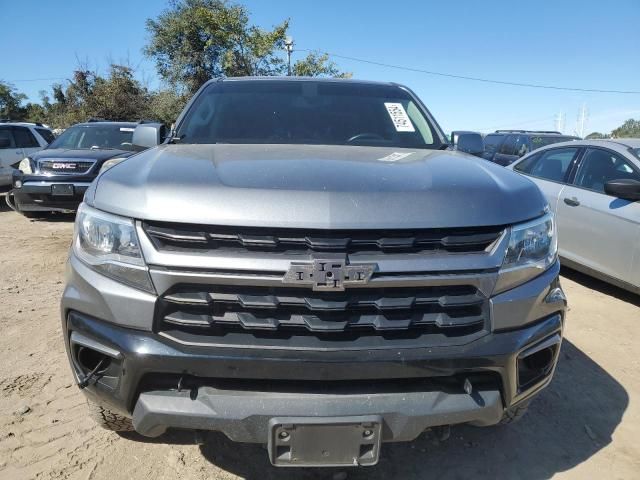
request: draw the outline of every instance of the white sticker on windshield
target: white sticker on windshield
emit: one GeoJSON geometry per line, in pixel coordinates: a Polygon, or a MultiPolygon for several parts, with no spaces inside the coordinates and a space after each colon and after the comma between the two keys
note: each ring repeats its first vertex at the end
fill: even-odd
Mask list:
{"type": "Polygon", "coordinates": [[[119,130],[122,132],[133,132],[134,130],[134,128],[122,127],[119,130]]]}
{"type": "Polygon", "coordinates": [[[414,152],[405,153],[399,152],[394,152],[384,157],[378,159],[378,161],[387,162],[394,162],[399,161],[413,154],[414,152]]]}
{"type": "Polygon", "coordinates": [[[395,127],[396,131],[401,132],[415,132],[414,127],[403,106],[401,103],[397,103],[385,102],[384,104],[395,127]]]}

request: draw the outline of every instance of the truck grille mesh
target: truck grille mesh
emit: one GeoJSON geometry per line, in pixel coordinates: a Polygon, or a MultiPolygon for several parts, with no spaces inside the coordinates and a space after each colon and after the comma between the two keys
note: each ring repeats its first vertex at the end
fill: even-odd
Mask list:
{"type": "Polygon", "coordinates": [[[238,331],[281,332],[290,331],[305,334],[340,334],[345,332],[374,334],[378,332],[396,332],[418,330],[456,336],[477,332],[483,328],[485,322],[486,300],[474,287],[458,285],[443,287],[369,289],[354,289],[341,292],[319,292],[298,288],[278,288],[268,287],[179,285],[161,298],[161,328],[182,329],[210,334],[230,329],[238,331]]]}
{"type": "Polygon", "coordinates": [[[435,250],[463,253],[483,252],[501,236],[504,227],[489,227],[442,229],[398,230],[309,230],[233,227],[206,227],[195,225],[145,222],[144,228],[157,249],[165,251],[199,251],[229,249],[274,252],[290,251],[355,253],[363,251],[396,253],[435,250]]]}

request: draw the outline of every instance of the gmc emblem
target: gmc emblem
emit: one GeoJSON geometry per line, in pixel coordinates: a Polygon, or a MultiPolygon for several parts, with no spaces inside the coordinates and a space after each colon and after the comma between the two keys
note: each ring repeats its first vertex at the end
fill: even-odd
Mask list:
{"type": "Polygon", "coordinates": [[[76,163],[52,163],[52,168],[57,170],[68,169],[76,169],[77,165],[76,163]]]}

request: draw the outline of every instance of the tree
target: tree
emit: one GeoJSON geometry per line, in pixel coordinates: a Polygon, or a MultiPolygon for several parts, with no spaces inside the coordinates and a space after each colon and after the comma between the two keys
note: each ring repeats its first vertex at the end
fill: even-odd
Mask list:
{"type": "Polygon", "coordinates": [[[188,99],[185,95],[180,95],[174,90],[161,90],[152,94],[151,101],[149,106],[150,110],[150,118],[157,120],[168,126],[175,122],[178,116],[184,107],[188,99]]]}
{"type": "MultiPolygon", "coordinates": [[[[287,69],[284,57],[284,44],[290,20],[285,20],[268,31],[249,23],[249,13],[245,7],[222,0],[172,0],[169,8],[160,14],[156,20],[148,19],[146,26],[151,38],[143,52],[155,61],[159,75],[173,87],[180,89],[182,93],[192,94],[207,80],[223,76],[238,76],[257,75],[264,76],[285,74],[287,69]]],[[[321,75],[344,76],[327,56],[314,53],[296,63],[299,72],[310,75],[321,75]]]]}
{"type": "Polygon", "coordinates": [[[585,137],[585,139],[604,139],[608,137],[604,134],[599,132],[592,132],[585,137]]]}
{"type": "Polygon", "coordinates": [[[15,120],[22,120],[25,112],[23,107],[21,106],[23,101],[27,99],[27,96],[22,93],[17,92],[14,87],[10,84],[0,81],[0,118],[15,120]]]}
{"type": "Polygon", "coordinates": [[[91,116],[120,121],[127,121],[145,118],[149,115],[149,104],[151,96],[148,91],[139,81],[134,78],[134,72],[132,68],[127,66],[112,64],[107,78],[95,76],[91,89],[91,94],[85,99],[87,109],[91,116]]]}
{"type": "Polygon", "coordinates": [[[630,119],[626,121],[621,126],[617,128],[612,131],[612,137],[619,138],[640,137],[640,120],[630,119]]]}
{"type": "Polygon", "coordinates": [[[341,78],[349,78],[353,75],[349,72],[341,72],[335,62],[329,60],[329,55],[325,53],[323,54],[319,52],[310,52],[305,59],[296,61],[292,68],[294,75],[299,76],[307,76],[312,77],[321,76],[325,76],[341,78]]]}

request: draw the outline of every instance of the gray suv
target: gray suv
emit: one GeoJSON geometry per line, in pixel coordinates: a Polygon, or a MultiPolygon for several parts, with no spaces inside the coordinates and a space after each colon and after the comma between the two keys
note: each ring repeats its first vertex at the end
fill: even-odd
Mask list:
{"type": "MultiPolygon", "coordinates": [[[[488,426],[513,421],[523,414],[529,401],[551,381],[561,344],[566,301],[560,285],[555,222],[539,189],[525,177],[450,148],[441,129],[412,90],[396,84],[340,80],[247,78],[210,81],[202,87],[180,115],[170,139],[103,172],[91,185],[78,212],[61,309],[65,343],[76,381],[86,394],[92,415],[103,427],[156,437],[170,428],[221,431],[234,441],[266,444],[270,461],[277,466],[374,465],[383,442],[412,440],[429,428],[446,434],[449,424],[488,426]]],[[[154,137],[150,126],[140,125],[132,137],[135,145],[154,137]]]]}

